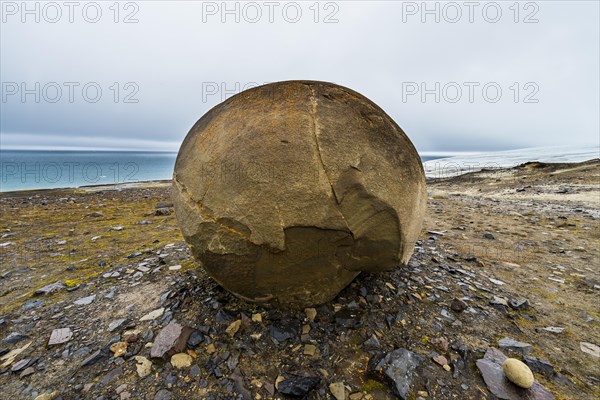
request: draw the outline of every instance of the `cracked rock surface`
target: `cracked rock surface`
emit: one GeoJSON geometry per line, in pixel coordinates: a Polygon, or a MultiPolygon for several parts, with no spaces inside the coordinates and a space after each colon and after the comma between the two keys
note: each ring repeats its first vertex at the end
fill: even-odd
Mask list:
{"type": "Polygon", "coordinates": [[[328,302],[362,271],[372,272],[392,270],[408,261],[420,230],[426,207],[427,196],[423,169],[418,154],[407,136],[385,112],[365,97],[349,89],[331,83],[308,81],[288,81],[265,85],[242,92],[213,108],[194,125],[181,146],[175,166],[173,198],[178,222],[194,256],[214,279],[227,289],[245,300],[300,307],[328,302]]]}

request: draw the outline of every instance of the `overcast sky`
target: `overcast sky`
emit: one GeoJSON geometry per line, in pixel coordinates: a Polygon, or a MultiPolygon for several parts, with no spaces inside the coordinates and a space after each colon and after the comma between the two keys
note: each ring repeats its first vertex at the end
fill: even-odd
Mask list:
{"type": "Polygon", "coordinates": [[[179,1],[136,1],[113,6],[113,2],[77,2],[73,9],[63,3],[30,2],[26,13],[21,2],[2,1],[1,36],[1,148],[99,148],[175,150],[196,120],[226,97],[248,86],[281,80],[302,79],[330,81],[355,89],[377,103],[400,125],[420,151],[470,151],[558,145],[599,145],[599,1],[550,1],[524,2],[515,7],[512,2],[429,2],[426,14],[421,2],[364,1],[336,2],[230,2],[225,11],[221,2],[179,1]]]}

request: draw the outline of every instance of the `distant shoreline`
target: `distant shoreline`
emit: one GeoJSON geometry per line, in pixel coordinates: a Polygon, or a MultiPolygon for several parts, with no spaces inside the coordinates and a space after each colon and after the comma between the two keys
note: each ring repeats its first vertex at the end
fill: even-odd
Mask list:
{"type": "Polygon", "coordinates": [[[0,149],[0,153],[5,152],[20,152],[25,153],[29,152],[48,153],[158,153],[177,154],[179,151],[161,150],[128,150],[118,149],[112,150],[108,149],[101,149],[97,150],[89,149],[76,150],[70,149],[50,149],[46,150],[42,149],[0,149]]]}
{"type": "MultiPolygon", "coordinates": [[[[155,180],[147,180],[127,182],[110,183],[87,185],[69,187],[47,188],[29,189],[6,191],[0,191],[0,196],[11,196],[18,195],[20,196],[33,195],[41,193],[48,194],[57,191],[81,191],[94,192],[104,190],[122,190],[132,188],[149,187],[147,188],[171,186],[172,179],[157,179],[155,180]]],[[[461,174],[449,174],[446,176],[426,176],[427,183],[431,183],[437,181],[456,178],[460,176],[464,176],[487,170],[492,172],[496,172],[512,170],[529,163],[536,163],[539,161],[530,161],[513,166],[483,169],[467,171],[461,174]]],[[[572,167],[588,163],[600,161],[600,158],[595,158],[576,162],[539,163],[567,167],[572,167]]]]}
{"type": "Polygon", "coordinates": [[[148,180],[131,182],[111,183],[91,185],[85,185],[72,187],[45,188],[16,190],[10,191],[0,191],[0,196],[7,195],[35,194],[39,192],[48,193],[55,191],[87,191],[91,192],[103,190],[121,190],[134,187],[154,187],[167,186],[171,184],[172,180],[168,179],[158,179],[156,180],[148,180]]]}
{"type": "MultiPolygon", "coordinates": [[[[177,152],[167,151],[62,150],[13,150],[1,149],[2,157],[0,183],[0,193],[61,189],[61,190],[106,187],[125,187],[129,185],[142,185],[146,182],[169,181],[175,164],[177,152]]],[[[600,146],[565,146],[561,147],[545,147],[489,152],[438,152],[424,151],[419,154],[427,179],[442,179],[483,170],[494,170],[512,168],[527,162],[561,163],[580,162],[600,158],[600,146]]],[[[236,165],[241,169],[260,169],[261,163],[245,165],[236,165]]]]}

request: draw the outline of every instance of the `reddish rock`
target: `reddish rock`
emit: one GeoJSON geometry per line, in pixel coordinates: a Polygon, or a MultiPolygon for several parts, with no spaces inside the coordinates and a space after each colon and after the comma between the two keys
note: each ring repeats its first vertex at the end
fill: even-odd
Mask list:
{"type": "Polygon", "coordinates": [[[448,346],[449,344],[447,339],[443,337],[438,337],[440,338],[435,338],[431,340],[431,342],[435,347],[443,352],[447,352],[448,350],[448,346]]]}
{"type": "Polygon", "coordinates": [[[448,364],[447,358],[442,355],[439,355],[437,356],[432,357],[433,361],[434,361],[440,365],[443,366],[448,364]]]}
{"type": "Polygon", "coordinates": [[[184,327],[175,322],[171,322],[158,333],[156,337],[150,352],[150,356],[153,358],[162,358],[169,359],[172,355],[185,351],[187,341],[193,330],[191,327],[184,327]]]}

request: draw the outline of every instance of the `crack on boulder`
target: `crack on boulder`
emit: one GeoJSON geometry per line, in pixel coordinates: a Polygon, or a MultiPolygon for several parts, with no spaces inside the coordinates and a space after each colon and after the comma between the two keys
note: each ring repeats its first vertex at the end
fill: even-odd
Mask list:
{"type": "MultiPolygon", "coordinates": [[[[372,272],[390,270],[396,267],[400,261],[398,255],[402,248],[403,238],[397,213],[389,204],[367,192],[360,180],[361,171],[359,166],[362,162],[362,156],[357,166],[349,165],[347,170],[342,173],[334,185],[327,172],[321,150],[319,139],[319,124],[317,114],[318,100],[314,86],[310,86],[311,94],[310,100],[311,108],[312,130],[317,153],[321,168],[329,184],[339,212],[353,240],[352,253],[347,263],[343,263],[343,268],[352,271],[367,271],[372,272]],[[365,253],[361,254],[361,249],[368,249],[365,253]]],[[[368,113],[361,112],[361,116],[371,124],[372,112],[368,113]]]]}
{"type": "Polygon", "coordinates": [[[314,138],[318,158],[323,172],[329,183],[331,191],[338,204],[339,204],[332,182],[325,168],[324,162],[322,157],[321,150],[318,138],[319,127],[317,119],[317,104],[318,106],[315,90],[311,85],[311,96],[310,100],[311,106],[312,133],[314,138]]]}
{"type": "MultiPolygon", "coordinates": [[[[318,137],[319,135],[319,125],[317,117],[317,107],[318,103],[317,98],[314,87],[312,85],[310,86],[311,94],[310,101],[311,105],[311,109],[312,131],[315,143],[317,154],[320,164],[322,170],[329,184],[333,197],[335,200],[337,205],[339,206],[340,202],[334,188],[334,186],[328,174],[322,157],[320,145],[318,137]]],[[[354,238],[354,234],[347,223],[346,218],[342,211],[337,207],[338,211],[340,215],[344,221],[348,229],[348,233],[354,238]]]]}
{"type": "Polygon", "coordinates": [[[228,218],[220,218],[218,219],[203,212],[206,208],[202,202],[195,200],[185,185],[178,180],[176,175],[174,173],[173,181],[178,188],[180,193],[188,207],[195,209],[203,220],[211,222],[218,226],[251,242],[251,231],[247,226],[235,220],[235,222],[247,229],[250,233],[246,234],[230,226],[218,221],[234,221],[228,218]]]}

